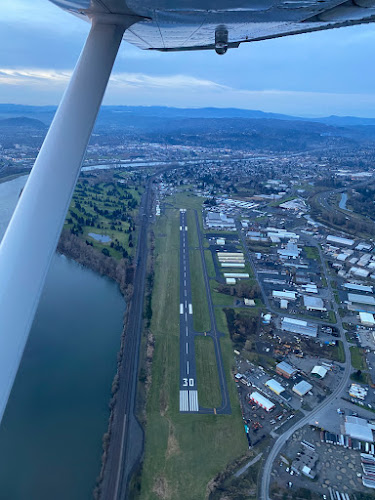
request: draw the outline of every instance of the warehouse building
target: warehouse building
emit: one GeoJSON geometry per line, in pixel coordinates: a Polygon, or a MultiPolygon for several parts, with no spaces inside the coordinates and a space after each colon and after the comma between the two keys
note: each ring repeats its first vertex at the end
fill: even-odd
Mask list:
{"type": "Polygon", "coordinates": [[[284,317],[281,323],[281,329],[288,332],[303,335],[310,337],[317,337],[317,326],[313,324],[308,323],[303,320],[299,320],[294,318],[284,317]]]}
{"type": "Polygon", "coordinates": [[[328,371],[327,369],[321,366],[316,365],[312,370],[311,373],[311,375],[317,377],[315,378],[323,379],[326,375],[328,371]]]}
{"type": "Polygon", "coordinates": [[[213,229],[220,229],[235,230],[236,228],[235,223],[233,218],[229,218],[223,213],[212,212],[208,212],[206,218],[206,224],[208,228],[213,229]]]}
{"type": "Polygon", "coordinates": [[[362,285],[360,284],[352,283],[348,282],[350,283],[345,283],[343,286],[344,288],[361,292],[373,293],[373,286],[362,285]]]}
{"type": "Polygon", "coordinates": [[[362,325],[371,327],[375,326],[375,323],[374,316],[372,313],[364,312],[359,312],[359,318],[362,325]]]}
{"type": "Polygon", "coordinates": [[[371,305],[375,305],[375,298],[372,296],[355,294],[351,293],[348,293],[348,300],[353,303],[358,304],[371,305]]]}
{"type": "Polygon", "coordinates": [[[250,396],[250,400],[255,403],[259,406],[264,409],[268,412],[272,410],[275,406],[275,404],[273,403],[258,392],[253,392],[250,396]]]}
{"type": "Polygon", "coordinates": [[[266,386],[276,394],[279,395],[283,392],[285,391],[284,387],[278,382],[272,378],[265,383],[266,386]]]}
{"type": "Polygon", "coordinates": [[[249,278],[249,274],[247,273],[224,273],[224,277],[227,278],[245,279],[249,278]]]}
{"type": "Polygon", "coordinates": [[[360,418],[352,416],[347,416],[345,419],[344,428],[345,434],[352,438],[357,440],[362,441],[373,443],[374,442],[373,433],[372,429],[367,420],[360,418]]]}
{"type": "Polygon", "coordinates": [[[335,244],[337,244],[345,246],[353,246],[354,244],[354,240],[340,237],[337,237],[333,235],[328,235],[327,238],[327,242],[335,244]]]}
{"type": "Polygon", "coordinates": [[[311,384],[303,380],[302,381],[295,385],[294,386],[292,389],[298,396],[302,397],[306,395],[313,387],[311,384]]]}
{"type": "Polygon", "coordinates": [[[223,268],[244,268],[245,266],[245,264],[240,262],[220,262],[220,263],[223,268]]]}
{"type": "Polygon", "coordinates": [[[288,258],[294,259],[298,258],[301,252],[301,248],[298,248],[296,241],[292,240],[290,240],[287,244],[286,248],[278,249],[277,252],[280,256],[282,258],[288,258]]]}
{"type": "Polygon", "coordinates": [[[295,375],[297,374],[297,370],[289,364],[284,361],[282,361],[276,365],[276,373],[283,376],[285,378],[289,379],[295,375]]]}
{"type": "Polygon", "coordinates": [[[275,290],[273,291],[272,292],[272,297],[275,298],[279,299],[292,300],[292,301],[296,300],[296,292],[292,291],[281,291],[275,290]]]}
{"type": "Polygon", "coordinates": [[[321,298],[308,296],[303,296],[304,305],[307,310],[310,311],[317,311],[321,312],[326,311],[323,300],[321,298]]]}

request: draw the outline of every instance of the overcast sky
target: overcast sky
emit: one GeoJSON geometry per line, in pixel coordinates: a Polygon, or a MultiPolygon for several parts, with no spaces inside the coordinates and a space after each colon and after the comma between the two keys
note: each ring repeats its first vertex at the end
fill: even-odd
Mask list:
{"type": "MultiPolygon", "coordinates": [[[[108,104],[127,105],[162,105],[182,107],[235,107],[307,116],[350,115],[375,117],[375,24],[245,44],[237,49],[230,50],[224,57],[210,51],[179,53],[162,53],[142,51],[126,43],[122,44],[104,102],[108,104]]],[[[46,0],[2,0],[2,13],[0,21],[0,103],[57,104],[62,94],[89,30],[88,24],[61,10],[46,0]]]]}

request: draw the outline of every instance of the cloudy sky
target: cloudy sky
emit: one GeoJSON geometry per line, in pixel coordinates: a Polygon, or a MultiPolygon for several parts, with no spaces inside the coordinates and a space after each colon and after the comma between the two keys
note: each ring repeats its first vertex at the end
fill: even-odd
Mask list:
{"type": "MultiPolygon", "coordinates": [[[[104,102],[108,104],[163,105],[182,107],[199,107],[208,106],[245,108],[307,116],[338,114],[375,117],[375,24],[245,44],[221,57],[212,52],[172,53],[168,54],[142,51],[126,43],[122,44],[104,102]]],[[[88,32],[89,25],[62,11],[46,0],[2,0],[2,15],[0,21],[0,103],[58,104],[88,32]]]]}

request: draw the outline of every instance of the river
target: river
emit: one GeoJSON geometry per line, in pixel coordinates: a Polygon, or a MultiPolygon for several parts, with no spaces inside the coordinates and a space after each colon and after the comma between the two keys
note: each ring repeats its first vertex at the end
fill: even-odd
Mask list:
{"type": "MultiPolygon", "coordinates": [[[[91,499],[96,477],[100,471],[101,439],[107,428],[110,389],[116,366],[116,354],[119,349],[125,303],[116,284],[62,256],[56,255],[53,260],[22,361],[0,429],[0,498],[15,500],[78,500],[91,499]]],[[[0,239],[15,206],[25,178],[19,178],[0,185],[0,239]]]]}
{"type": "Polygon", "coordinates": [[[341,198],[339,204],[339,208],[340,208],[349,212],[352,212],[352,210],[348,209],[346,205],[347,204],[348,196],[346,192],[345,192],[341,194],[341,198]]]}

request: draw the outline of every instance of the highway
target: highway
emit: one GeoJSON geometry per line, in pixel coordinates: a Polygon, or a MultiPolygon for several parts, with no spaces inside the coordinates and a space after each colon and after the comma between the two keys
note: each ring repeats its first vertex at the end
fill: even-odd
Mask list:
{"type": "Polygon", "coordinates": [[[113,420],[111,428],[112,430],[102,485],[100,498],[104,500],[123,500],[127,498],[127,488],[131,475],[141,456],[143,449],[143,442],[144,438],[143,431],[135,416],[135,407],[138,372],[138,364],[143,315],[143,305],[147,264],[147,230],[152,208],[152,199],[151,192],[152,176],[148,181],[140,203],[139,212],[139,228],[138,241],[135,258],[135,270],[133,295],[127,312],[128,318],[124,343],[124,351],[119,373],[119,386],[113,420]]]}

